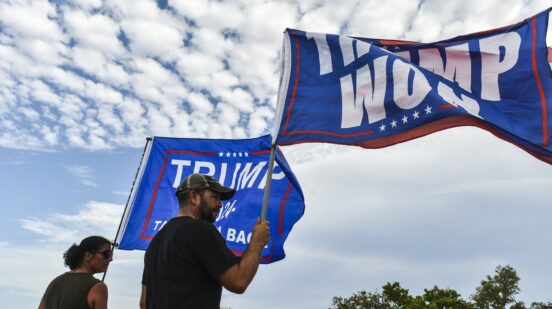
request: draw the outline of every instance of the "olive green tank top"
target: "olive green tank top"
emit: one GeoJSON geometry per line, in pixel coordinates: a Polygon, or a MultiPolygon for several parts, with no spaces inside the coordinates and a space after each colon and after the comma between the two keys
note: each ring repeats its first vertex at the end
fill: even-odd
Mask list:
{"type": "Polygon", "coordinates": [[[87,273],[75,273],[67,272],[57,277],[49,284],[44,295],[44,301],[46,309],[90,309],[87,299],[89,290],[97,283],[101,281],[87,273]]]}

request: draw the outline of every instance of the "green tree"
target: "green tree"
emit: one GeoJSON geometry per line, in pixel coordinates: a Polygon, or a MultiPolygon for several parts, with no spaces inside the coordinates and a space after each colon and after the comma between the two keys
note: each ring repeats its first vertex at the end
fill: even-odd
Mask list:
{"type": "Polygon", "coordinates": [[[397,308],[405,308],[412,303],[413,297],[409,293],[407,289],[402,288],[398,282],[388,283],[383,286],[383,290],[382,294],[386,302],[389,302],[397,308]]]}
{"type": "Polygon", "coordinates": [[[477,308],[486,309],[503,309],[510,304],[515,305],[519,308],[525,308],[522,303],[516,303],[515,296],[520,292],[519,283],[520,278],[519,278],[515,269],[508,265],[503,267],[499,265],[495,270],[495,275],[492,277],[488,275],[486,280],[482,280],[480,286],[476,288],[475,294],[471,297],[477,308]]]}
{"type": "Polygon", "coordinates": [[[462,299],[461,295],[457,291],[450,289],[441,289],[435,286],[430,290],[424,288],[424,293],[423,298],[425,302],[428,306],[427,308],[443,309],[447,308],[464,309],[468,309],[475,308],[472,304],[462,299]]]}
{"type": "Polygon", "coordinates": [[[552,302],[545,303],[541,302],[533,302],[531,305],[530,309],[552,309],[552,302]]]}
{"type": "Polygon", "coordinates": [[[515,302],[511,307],[510,305],[509,309],[527,309],[527,308],[523,302],[515,302]]]}
{"type": "MultiPolygon", "coordinates": [[[[519,283],[519,278],[516,271],[510,266],[501,267],[500,265],[496,267],[494,276],[487,276],[486,280],[482,280],[480,286],[476,288],[476,292],[471,296],[472,302],[463,299],[457,291],[450,289],[442,289],[436,286],[431,289],[424,289],[424,294],[417,296],[410,295],[409,290],[402,287],[399,282],[388,283],[383,286],[381,293],[361,291],[348,298],[334,297],[330,309],[506,309],[528,309],[523,302],[515,300],[515,296],[520,292],[519,283]]],[[[530,309],[552,309],[552,303],[532,302],[530,309]]]]}
{"type": "Polygon", "coordinates": [[[330,309],[363,309],[367,308],[382,309],[390,309],[391,307],[383,301],[383,297],[382,294],[363,291],[359,291],[361,292],[354,293],[351,297],[347,298],[338,297],[334,297],[330,309]]]}
{"type": "Polygon", "coordinates": [[[425,288],[423,296],[411,296],[408,289],[402,288],[398,282],[384,284],[382,293],[376,293],[361,291],[348,298],[334,297],[330,309],[474,309],[475,307],[462,299],[459,293],[451,289],[441,289],[436,286],[429,290],[425,288]]]}

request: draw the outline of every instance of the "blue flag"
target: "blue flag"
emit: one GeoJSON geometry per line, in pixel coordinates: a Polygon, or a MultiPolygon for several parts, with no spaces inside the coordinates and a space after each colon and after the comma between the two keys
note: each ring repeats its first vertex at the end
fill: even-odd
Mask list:
{"type": "Polygon", "coordinates": [[[541,160],[552,164],[552,146],[550,140],[552,118],[552,73],[547,59],[546,34],[550,9],[514,25],[428,44],[412,42],[373,39],[307,32],[289,29],[284,32],[283,69],[280,84],[275,144],[282,145],[310,142],[321,142],[361,146],[367,148],[379,148],[410,140],[441,130],[458,126],[476,126],[520,147],[541,160]]]}
{"type": "MultiPolygon", "coordinates": [[[[241,255],[247,248],[256,219],[260,217],[271,146],[271,135],[258,138],[238,140],[191,139],[154,137],[147,147],[144,156],[146,160],[139,170],[136,183],[131,194],[128,210],[123,217],[123,231],[118,240],[120,249],[146,249],[154,235],[178,212],[178,203],[175,193],[177,186],[191,173],[201,173],[213,176],[223,185],[234,188],[236,193],[231,200],[221,201],[223,205],[214,224],[226,241],[229,248],[237,255],[241,255]]],[[[261,262],[268,263],[280,260],[285,257],[283,244],[293,226],[304,214],[304,200],[300,186],[281,152],[277,150],[266,220],[270,221],[271,238],[267,246],[263,249],[261,262]]]]}

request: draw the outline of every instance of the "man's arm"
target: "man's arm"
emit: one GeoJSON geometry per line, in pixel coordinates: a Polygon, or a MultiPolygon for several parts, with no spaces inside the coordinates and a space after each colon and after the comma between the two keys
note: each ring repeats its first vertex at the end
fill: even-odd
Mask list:
{"type": "Polygon", "coordinates": [[[146,307],[146,292],[147,286],[143,284],[142,283],[142,287],[140,301],[139,303],[140,309],[145,309],[146,307]]]}
{"type": "Polygon", "coordinates": [[[261,222],[259,218],[253,230],[250,244],[242,256],[240,262],[234,265],[225,271],[218,277],[218,281],[229,291],[240,294],[244,293],[246,289],[253,279],[257,271],[260,260],[263,247],[268,243],[270,236],[269,222],[265,221],[261,222]]]}
{"type": "Polygon", "coordinates": [[[103,282],[98,282],[91,288],[88,294],[88,303],[91,309],[107,309],[108,294],[108,290],[106,284],[103,282]]]}

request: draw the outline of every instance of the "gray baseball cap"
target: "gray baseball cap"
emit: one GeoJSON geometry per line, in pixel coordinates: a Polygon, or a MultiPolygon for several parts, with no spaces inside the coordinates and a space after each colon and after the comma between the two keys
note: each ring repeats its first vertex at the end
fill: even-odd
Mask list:
{"type": "Polygon", "coordinates": [[[221,185],[216,179],[211,176],[197,173],[188,176],[178,187],[176,191],[176,196],[179,196],[193,190],[196,191],[204,189],[208,189],[212,191],[220,193],[221,200],[227,200],[233,197],[235,190],[231,188],[221,185]]]}

